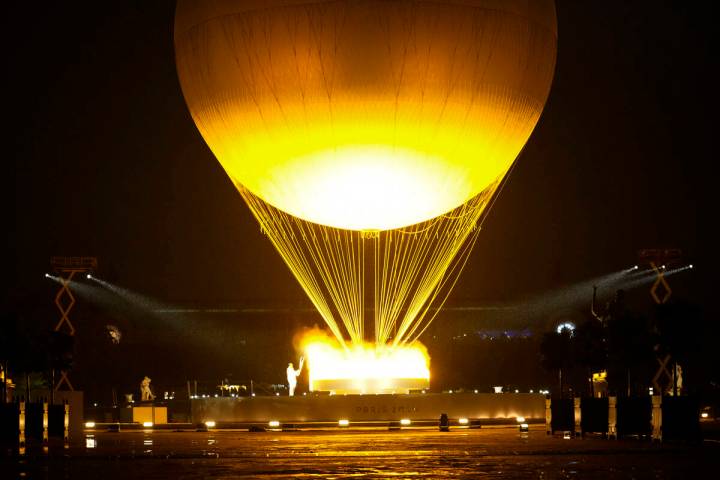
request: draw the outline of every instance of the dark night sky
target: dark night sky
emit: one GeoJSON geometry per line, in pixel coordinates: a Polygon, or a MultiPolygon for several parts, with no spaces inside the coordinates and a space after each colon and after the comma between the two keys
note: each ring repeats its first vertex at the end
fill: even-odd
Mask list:
{"type": "MultiPolygon", "coordinates": [[[[11,181],[5,267],[6,302],[50,303],[44,278],[50,255],[94,255],[100,259],[100,276],[167,302],[254,305],[307,305],[301,290],[259,229],[229,179],[202,140],[186,109],[175,72],[172,36],[174,1],[95,2],[90,9],[73,2],[16,2],[4,8],[5,127],[5,177],[11,181]]],[[[709,305],[716,289],[711,284],[718,254],[712,226],[716,219],[711,166],[715,163],[717,56],[710,43],[715,12],[697,2],[557,0],[559,47],[555,79],[545,111],[501,197],[492,211],[451,302],[473,304],[504,302],[634,264],[639,247],[681,247],[699,268],[678,282],[693,301],[709,305]]]]}

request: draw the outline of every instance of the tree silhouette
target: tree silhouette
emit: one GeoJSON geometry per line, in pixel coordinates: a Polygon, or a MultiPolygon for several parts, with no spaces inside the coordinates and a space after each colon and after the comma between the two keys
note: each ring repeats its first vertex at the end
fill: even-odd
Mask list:
{"type": "MultiPolygon", "coordinates": [[[[688,387],[688,380],[699,377],[699,372],[705,368],[704,364],[708,358],[713,358],[715,354],[707,349],[714,348],[715,337],[710,332],[711,326],[704,322],[699,308],[685,301],[681,300],[655,306],[654,325],[657,336],[656,350],[661,355],[669,353],[675,361],[683,367],[683,386],[688,387]]],[[[700,386],[696,380],[696,387],[700,386]]]]}
{"type": "Polygon", "coordinates": [[[643,377],[649,376],[649,370],[653,357],[653,335],[645,317],[627,310],[623,310],[610,317],[607,324],[608,368],[611,385],[616,392],[622,391],[620,387],[625,386],[625,391],[628,396],[632,394],[633,374],[636,378],[641,372],[643,377]]]}
{"type": "Polygon", "coordinates": [[[560,396],[563,397],[564,385],[563,372],[568,370],[573,364],[572,354],[571,331],[568,329],[564,329],[559,332],[553,331],[544,334],[540,343],[541,361],[544,368],[551,371],[557,371],[560,391],[560,396]]]}

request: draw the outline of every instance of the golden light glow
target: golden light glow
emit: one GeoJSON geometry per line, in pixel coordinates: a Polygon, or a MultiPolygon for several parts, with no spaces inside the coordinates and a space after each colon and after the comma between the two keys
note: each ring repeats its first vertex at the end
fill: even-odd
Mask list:
{"type": "Polygon", "coordinates": [[[411,424],[411,420],[409,419],[401,419],[400,421],[401,425],[406,426],[410,425],[411,424]]]}
{"type": "Polygon", "coordinates": [[[205,422],[206,427],[210,428],[214,428],[216,426],[216,422],[211,420],[205,422]]]}
{"type": "Polygon", "coordinates": [[[345,419],[341,419],[338,421],[338,425],[341,427],[345,427],[349,426],[349,420],[345,419]]]}
{"type": "Polygon", "coordinates": [[[174,33],[177,72],[184,96],[197,128],[251,209],[262,228],[302,286],[337,340],[337,349],[321,345],[310,350],[317,359],[312,367],[315,388],[350,391],[390,391],[428,383],[427,358],[412,347],[433,319],[455,283],[468,258],[483,219],[505,177],[535,127],[547,99],[555,67],[557,36],[554,0],[394,0],[318,0],[306,3],[293,0],[178,0],[174,33]],[[374,339],[365,333],[365,317],[371,292],[374,303],[374,339]],[[372,292],[365,291],[366,279],[374,279],[372,292]],[[347,380],[330,389],[326,380],[347,380]],[[407,385],[398,379],[415,379],[407,385]]]}
{"type": "Polygon", "coordinates": [[[143,422],[143,427],[149,427],[147,428],[153,427],[154,423],[150,421],[145,421],[147,422],[143,422]]]}
{"type": "Polygon", "coordinates": [[[301,4],[286,0],[250,2],[179,0],[176,12],[175,39],[177,71],[190,112],[206,141],[232,180],[282,211],[311,222],[342,229],[393,229],[417,223],[453,210],[504,176],[531,134],[547,98],[555,64],[556,32],[553,0],[394,1],[320,1],[301,4]]]}
{"type": "Polygon", "coordinates": [[[282,136],[268,133],[265,124],[252,126],[246,118],[231,119],[231,124],[245,126],[242,143],[236,135],[206,133],[205,137],[228,174],[233,180],[278,209],[308,221],[337,228],[356,230],[387,230],[411,225],[436,217],[461,205],[503,176],[529,136],[536,119],[523,119],[523,135],[493,143],[498,132],[513,114],[499,108],[468,114],[466,104],[446,105],[444,113],[440,114],[443,104],[425,105],[424,114],[443,119],[441,124],[387,123],[394,111],[390,108],[373,119],[363,115],[366,103],[356,105],[336,106],[339,112],[330,125],[315,124],[291,134],[279,125],[277,131],[283,132],[282,136]],[[472,131],[474,115],[482,117],[492,132],[472,131]],[[466,125],[452,126],[466,119],[466,125]]]}
{"type": "Polygon", "coordinates": [[[280,422],[276,420],[272,420],[268,422],[269,427],[274,428],[276,428],[280,426],[280,422]]]}
{"type": "Polygon", "coordinates": [[[305,354],[309,373],[309,387],[311,391],[321,390],[339,394],[407,393],[411,390],[427,388],[429,384],[429,357],[425,348],[419,343],[410,346],[396,347],[378,347],[374,344],[353,345],[344,350],[333,338],[310,335],[304,340],[302,350],[305,354]]]}
{"type": "Polygon", "coordinates": [[[458,421],[459,424],[462,425],[467,425],[469,422],[470,421],[466,418],[459,418],[458,421]]]}
{"type": "Polygon", "coordinates": [[[89,422],[85,422],[85,428],[86,428],[90,429],[95,428],[96,425],[95,422],[91,421],[87,421],[89,422]]]}

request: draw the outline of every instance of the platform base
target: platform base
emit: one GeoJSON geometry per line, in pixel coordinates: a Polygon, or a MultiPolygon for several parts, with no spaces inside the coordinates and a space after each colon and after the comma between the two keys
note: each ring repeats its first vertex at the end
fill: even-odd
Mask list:
{"type": "Polygon", "coordinates": [[[545,397],[541,394],[432,393],[392,395],[313,395],[289,397],[223,397],[191,399],[192,423],[202,423],[213,420],[218,424],[244,424],[278,421],[285,424],[295,422],[337,422],[343,418],[351,422],[396,421],[403,419],[416,420],[437,420],[444,412],[450,419],[483,419],[496,422],[505,420],[509,423],[515,422],[516,417],[522,416],[527,420],[545,418],[545,397]]]}

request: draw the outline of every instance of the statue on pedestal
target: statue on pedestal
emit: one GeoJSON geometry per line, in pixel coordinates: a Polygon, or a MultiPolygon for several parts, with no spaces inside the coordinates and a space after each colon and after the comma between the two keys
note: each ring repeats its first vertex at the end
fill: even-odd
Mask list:
{"type": "Polygon", "coordinates": [[[152,393],[150,386],[151,380],[149,377],[145,376],[140,385],[141,395],[141,401],[152,401],[156,397],[152,393]]]}

